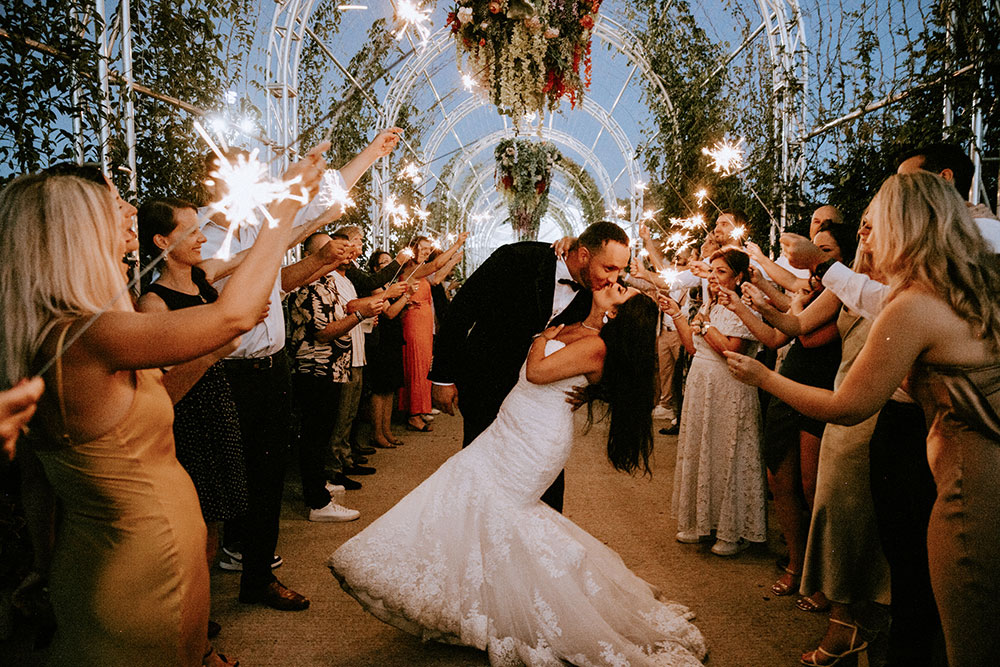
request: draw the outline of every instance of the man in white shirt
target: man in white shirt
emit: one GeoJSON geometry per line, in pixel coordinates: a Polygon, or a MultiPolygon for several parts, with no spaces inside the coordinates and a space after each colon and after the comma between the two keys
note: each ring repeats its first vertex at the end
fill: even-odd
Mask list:
{"type": "MultiPolygon", "coordinates": [[[[239,414],[248,478],[248,511],[244,521],[227,523],[227,543],[235,529],[242,543],[241,551],[223,547],[230,560],[226,569],[242,569],[239,599],[245,603],[262,603],[276,609],[293,611],[307,609],[309,599],[281,584],[271,572],[274,563],[281,561],[275,557],[287,453],[290,447],[292,402],[289,361],[285,352],[285,325],[280,295],[319,278],[338,264],[347,248],[345,243],[331,243],[318,252],[283,268],[275,284],[265,313],[260,323],[243,337],[240,346],[224,363],[239,414]]],[[[327,179],[316,198],[301,211],[296,221],[296,242],[315,229],[339,217],[343,213],[341,204],[329,204],[336,189],[349,190],[376,159],[390,153],[399,140],[399,127],[383,132],[356,157],[327,179]]],[[[206,260],[213,257],[225,241],[231,222],[220,213],[213,214],[207,207],[201,211],[207,220],[201,229],[207,240],[202,247],[202,255],[206,260]]],[[[257,237],[259,227],[241,227],[233,232],[231,250],[233,255],[252,246],[257,237]]],[[[216,202],[221,194],[215,184],[209,194],[216,202]]],[[[211,173],[215,157],[209,155],[206,172],[211,173]]],[[[223,289],[223,279],[214,284],[223,289]]]]}

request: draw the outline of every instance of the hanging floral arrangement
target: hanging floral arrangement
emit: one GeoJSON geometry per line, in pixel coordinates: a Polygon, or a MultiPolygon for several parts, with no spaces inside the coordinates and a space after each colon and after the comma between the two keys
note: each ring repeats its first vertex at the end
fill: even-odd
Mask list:
{"type": "Polygon", "coordinates": [[[502,114],[513,116],[516,123],[527,114],[555,110],[563,98],[568,98],[573,108],[581,100],[591,80],[591,40],[601,0],[459,0],[446,19],[456,40],[458,63],[467,87],[475,86],[484,91],[502,114]]]}
{"type": "Polygon", "coordinates": [[[497,188],[507,203],[510,222],[519,240],[533,240],[537,238],[541,220],[547,208],[553,166],[562,158],[559,152],[551,143],[517,139],[505,139],[499,143],[495,151],[497,188]]]}

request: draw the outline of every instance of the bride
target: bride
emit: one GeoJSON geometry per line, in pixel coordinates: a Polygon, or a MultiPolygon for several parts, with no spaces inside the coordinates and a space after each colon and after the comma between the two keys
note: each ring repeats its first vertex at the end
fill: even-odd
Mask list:
{"type": "Polygon", "coordinates": [[[518,381],[491,426],[385,514],[337,550],[327,562],[341,586],[377,618],[422,638],[486,649],[492,666],[619,665],[699,665],[706,654],[705,643],[686,606],[662,601],[657,590],[631,572],[615,552],[539,500],[565,464],[572,444],[573,418],[566,391],[589,381],[591,392],[609,402],[611,419],[606,451],[614,467],[623,471],[648,470],[648,458],[652,450],[651,415],[656,392],[655,323],[659,313],[652,299],[618,283],[594,293],[592,311],[582,323],[547,329],[532,343],[518,381]]]}

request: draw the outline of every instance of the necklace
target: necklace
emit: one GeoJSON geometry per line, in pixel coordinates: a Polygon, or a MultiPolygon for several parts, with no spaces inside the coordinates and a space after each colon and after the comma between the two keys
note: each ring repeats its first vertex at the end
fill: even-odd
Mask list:
{"type": "Polygon", "coordinates": [[[582,327],[596,332],[600,332],[600,328],[594,327],[589,325],[585,322],[580,322],[580,323],[582,327]]]}

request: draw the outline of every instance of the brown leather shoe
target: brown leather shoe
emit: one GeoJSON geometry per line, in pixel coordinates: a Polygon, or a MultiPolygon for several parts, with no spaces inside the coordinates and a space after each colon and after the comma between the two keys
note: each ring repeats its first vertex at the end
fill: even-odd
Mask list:
{"type": "Polygon", "coordinates": [[[274,580],[264,588],[258,591],[240,590],[239,601],[243,603],[261,603],[280,611],[299,611],[307,609],[311,603],[308,598],[286,587],[279,580],[274,580]]]}

